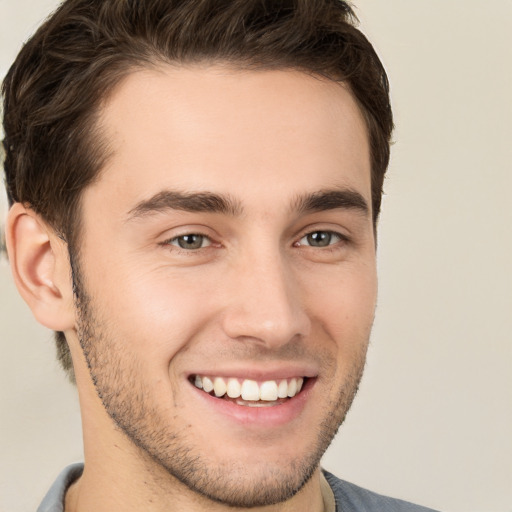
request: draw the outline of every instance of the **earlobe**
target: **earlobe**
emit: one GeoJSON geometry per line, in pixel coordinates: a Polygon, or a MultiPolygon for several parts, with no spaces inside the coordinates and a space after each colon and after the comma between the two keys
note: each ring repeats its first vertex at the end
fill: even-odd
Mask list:
{"type": "Polygon", "coordinates": [[[7,248],[13,276],[19,292],[32,311],[38,322],[55,331],[64,331],[74,326],[74,315],[72,297],[72,290],[66,244],[56,236],[55,232],[32,210],[19,203],[15,203],[11,208],[8,214],[6,232],[7,248]]]}

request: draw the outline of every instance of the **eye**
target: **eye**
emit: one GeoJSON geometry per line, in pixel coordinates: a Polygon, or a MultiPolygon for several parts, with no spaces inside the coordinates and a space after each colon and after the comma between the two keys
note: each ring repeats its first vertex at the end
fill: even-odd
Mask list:
{"type": "Polygon", "coordinates": [[[307,245],[313,247],[327,247],[336,243],[337,243],[343,239],[341,235],[337,233],[330,231],[314,231],[301,238],[298,243],[298,245],[307,245]]]}
{"type": "Polygon", "coordinates": [[[173,238],[166,243],[186,250],[197,250],[211,245],[211,241],[207,236],[199,234],[186,234],[173,238]]]}

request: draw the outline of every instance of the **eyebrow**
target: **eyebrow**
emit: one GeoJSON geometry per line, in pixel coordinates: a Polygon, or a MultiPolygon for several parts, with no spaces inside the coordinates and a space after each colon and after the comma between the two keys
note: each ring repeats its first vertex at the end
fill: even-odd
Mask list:
{"type": "Polygon", "coordinates": [[[128,212],[128,220],[140,218],[164,212],[168,210],[178,210],[190,212],[203,212],[228,214],[234,216],[239,215],[242,211],[241,203],[227,196],[208,192],[196,193],[191,193],[165,190],[158,193],[146,200],[140,202],[128,212]]]}
{"type": "Polygon", "coordinates": [[[350,189],[337,189],[333,190],[329,189],[299,196],[295,200],[292,208],[300,213],[311,213],[337,209],[345,209],[358,211],[365,216],[369,215],[370,209],[368,204],[364,197],[357,191],[350,189]]]}
{"type": "MultiPolygon", "coordinates": [[[[197,192],[192,193],[176,191],[164,190],[147,199],[140,202],[128,212],[128,221],[142,218],[171,210],[177,210],[189,212],[201,212],[226,214],[236,216],[243,214],[243,208],[240,202],[228,196],[210,192],[197,192]]],[[[358,211],[367,217],[369,213],[369,207],[367,202],[359,192],[349,189],[330,189],[311,193],[307,193],[296,197],[292,204],[292,210],[302,214],[338,209],[349,209],[358,211]]]]}

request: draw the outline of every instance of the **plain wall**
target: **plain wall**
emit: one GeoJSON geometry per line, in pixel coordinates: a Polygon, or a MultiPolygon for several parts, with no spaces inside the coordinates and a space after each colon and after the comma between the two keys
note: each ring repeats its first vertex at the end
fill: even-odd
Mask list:
{"type": "MultiPolygon", "coordinates": [[[[512,189],[512,1],[436,0],[425,2],[410,0],[359,0],[357,9],[363,29],[380,53],[390,76],[397,129],[379,229],[378,253],[380,277],[379,303],[366,372],[356,403],[324,461],[324,466],[343,478],[379,492],[407,499],[449,512],[512,512],[512,221],[510,193],[512,189]]],[[[0,263],[0,512],[33,511],[62,467],[82,457],[79,412],[76,394],[55,361],[52,334],[36,324],[14,287],[6,261],[0,263]]],[[[4,75],[22,43],[58,2],[51,0],[0,0],[0,76],[4,75]]],[[[0,188],[0,209],[6,211],[5,196],[0,188]]]]}

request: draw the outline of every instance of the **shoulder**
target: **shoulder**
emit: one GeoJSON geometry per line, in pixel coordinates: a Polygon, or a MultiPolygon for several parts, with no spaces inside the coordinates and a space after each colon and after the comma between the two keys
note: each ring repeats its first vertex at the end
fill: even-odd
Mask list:
{"type": "Polygon", "coordinates": [[[84,467],[82,463],[76,463],[67,467],[61,472],[43,500],[36,512],[64,512],[64,500],[67,489],[71,484],[81,476],[84,467]]]}
{"type": "Polygon", "coordinates": [[[339,479],[327,471],[323,472],[335,496],[337,512],[436,512],[431,509],[409,503],[405,501],[384,496],[362,488],[353,484],[339,479]]]}

